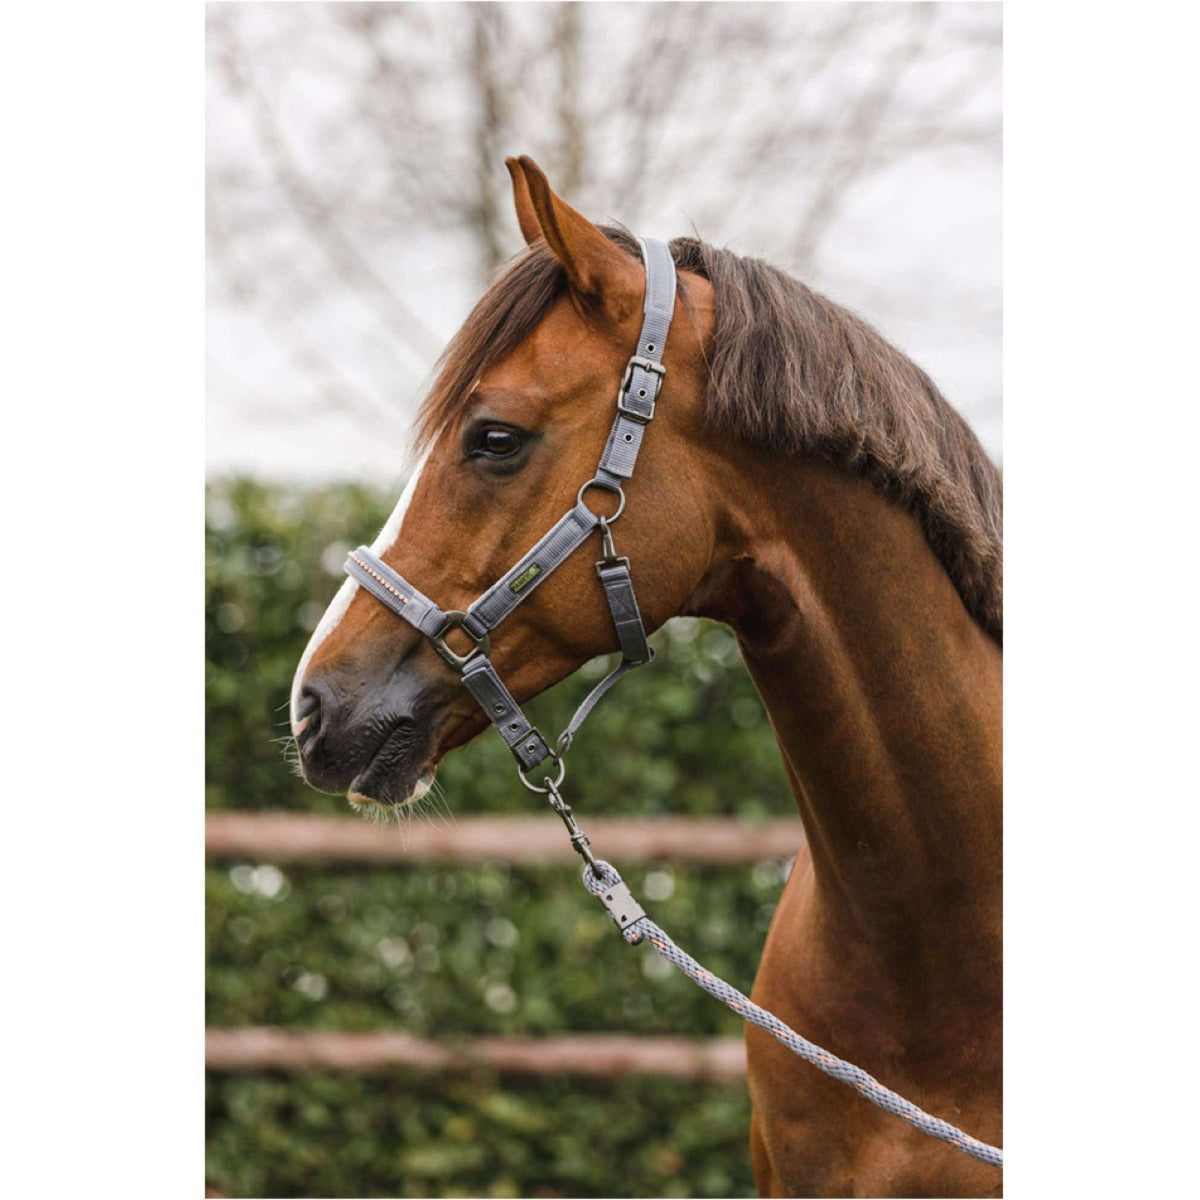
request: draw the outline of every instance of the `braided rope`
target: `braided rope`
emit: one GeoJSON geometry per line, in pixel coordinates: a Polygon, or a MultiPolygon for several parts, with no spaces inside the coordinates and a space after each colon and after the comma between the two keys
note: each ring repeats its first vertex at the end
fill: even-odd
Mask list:
{"type": "MultiPolygon", "coordinates": [[[[839,1058],[804,1038],[775,1016],[754,1003],[745,995],[706,969],[684,951],[653,921],[645,916],[620,931],[631,945],[646,939],[659,955],[710,994],[727,1005],[741,1017],[764,1029],[799,1056],[830,1076],[846,1084],[878,1107],[901,1118],[925,1134],[945,1141],[978,1160],[999,1167],[1003,1165],[1002,1150],[974,1138],[946,1122],[927,1113],[880,1083],[865,1071],[839,1058]]],[[[607,863],[600,860],[601,875],[596,875],[589,866],[584,868],[583,881],[590,893],[597,896],[621,883],[621,876],[607,863]]]]}

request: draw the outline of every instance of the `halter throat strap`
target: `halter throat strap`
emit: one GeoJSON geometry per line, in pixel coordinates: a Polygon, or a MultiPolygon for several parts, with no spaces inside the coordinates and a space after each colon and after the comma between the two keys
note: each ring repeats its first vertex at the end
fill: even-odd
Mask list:
{"type": "Polygon", "coordinates": [[[364,545],[349,554],[343,569],[374,597],[425,636],[448,665],[461,674],[464,683],[514,755],[523,771],[565,751],[575,733],[600,697],[630,668],[653,660],[634,592],[628,559],[616,556],[610,529],[625,507],[622,483],[631,477],[666,375],[662,357],[674,309],[676,290],[676,268],[667,244],[657,239],[639,239],[646,272],[643,322],[635,352],[627,363],[616,399],[616,415],[594,477],[581,486],[575,503],[544,536],[464,611],[444,610],[364,545]],[[599,528],[602,534],[602,557],[595,565],[622,655],[621,664],[586,697],[552,751],[504,684],[490,659],[490,633],[599,528]],[[593,486],[619,495],[617,514],[602,518],[586,504],[586,493],[593,486]],[[472,642],[465,654],[453,649],[445,639],[457,629],[472,642]]]}

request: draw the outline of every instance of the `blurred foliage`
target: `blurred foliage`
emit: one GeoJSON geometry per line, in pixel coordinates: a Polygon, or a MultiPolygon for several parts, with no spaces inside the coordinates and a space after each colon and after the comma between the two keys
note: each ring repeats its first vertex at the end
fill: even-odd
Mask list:
{"type": "MultiPolygon", "coordinates": [[[[339,1029],[401,1028],[414,1035],[434,1037],[475,1033],[536,1034],[633,1029],[640,1033],[739,1034],[741,1021],[645,947],[631,948],[615,933],[603,911],[581,886],[575,866],[520,868],[491,862],[461,866],[396,866],[363,869],[241,863],[213,865],[208,872],[209,1022],[216,1025],[268,1024],[339,1029]]],[[[731,870],[655,863],[625,870],[626,879],[660,923],[709,967],[748,990],[785,873],[785,864],[773,861],[731,870]]]]}
{"type": "MultiPolygon", "coordinates": [[[[626,946],[584,890],[573,867],[511,868],[503,862],[370,868],[235,862],[209,865],[208,876],[208,1023],[221,1026],[256,1024],[353,1030],[395,1028],[424,1037],[614,1031],[703,1036],[740,1033],[740,1022],[652,954],[626,946]]],[[[749,1105],[741,1083],[407,1074],[213,1074],[209,1086],[209,1185],[230,1195],[751,1195],[747,1145],[749,1105]]],[[[230,479],[209,485],[207,532],[207,802],[210,808],[347,812],[343,798],[316,794],[290,771],[284,756],[289,682],[309,635],[339,583],[346,549],[375,537],[395,498],[353,484],[303,489],[230,479]]],[[[795,812],[769,725],[728,630],[712,622],[678,619],[656,634],[657,663],[632,675],[598,708],[572,750],[571,797],[586,827],[587,814],[791,815],[795,812]]],[[[659,863],[627,869],[627,878],[656,917],[714,970],[748,988],[787,866],[769,861],[733,870],[659,863]]],[[[412,818],[453,822],[453,813],[531,811],[503,743],[488,733],[439,766],[442,811],[428,810],[412,818]]],[[[608,663],[598,659],[527,707],[543,731],[555,732],[608,663]]],[[[379,836],[403,837],[403,829],[380,827],[379,836]]]]}
{"type": "Polygon", "coordinates": [[[755,1196],[746,1141],[750,1104],[742,1085],[646,1078],[598,1080],[573,1076],[536,1079],[485,1072],[432,1079],[397,1071],[377,1076],[244,1074],[210,1076],[207,1096],[209,1181],[222,1193],[246,1196],[364,1197],[755,1196]]]}

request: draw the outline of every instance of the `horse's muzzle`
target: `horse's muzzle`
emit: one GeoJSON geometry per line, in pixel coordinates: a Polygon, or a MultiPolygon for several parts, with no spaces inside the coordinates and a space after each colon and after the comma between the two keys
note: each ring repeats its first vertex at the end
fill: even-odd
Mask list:
{"type": "Polygon", "coordinates": [[[300,694],[293,731],[305,780],[320,791],[349,793],[356,802],[371,801],[385,805],[403,804],[428,784],[435,729],[448,699],[448,689],[408,668],[382,683],[340,677],[334,672],[309,672],[300,694]]]}

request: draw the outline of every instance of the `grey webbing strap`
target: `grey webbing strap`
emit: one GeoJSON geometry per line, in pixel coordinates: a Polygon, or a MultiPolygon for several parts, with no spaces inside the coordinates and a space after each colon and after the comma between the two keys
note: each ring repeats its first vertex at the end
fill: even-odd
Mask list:
{"type": "Polygon", "coordinates": [[[634,593],[627,559],[612,557],[597,562],[596,566],[617,635],[622,655],[621,662],[592,689],[580,704],[557,740],[557,752],[561,755],[569,749],[575,735],[600,699],[631,669],[652,661],[655,652],[649,645],[634,593]]]}
{"type": "Polygon", "coordinates": [[[643,324],[635,354],[629,361],[617,399],[618,411],[596,474],[597,480],[609,487],[619,487],[621,480],[632,476],[647,424],[653,418],[656,401],[665,373],[661,360],[674,309],[676,286],[675,266],[668,245],[659,239],[640,239],[646,272],[643,324]]]}
{"type": "Polygon", "coordinates": [[[478,654],[466,664],[462,672],[463,682],[488,717],[525,770],[535,767],[549,756],[550,750],[541,734],[530,723],[486,656],[478,654]]]}
{"type": "Polygon", "coordinates": [[[599,518],[580,500],[576,506],[565,514],[546,535],[495,583],[469,606],[468,612],[484,630],[492,630],[589,536],[595,528],[599,518]]]}
{"type": "Polygon", "coordinates": [[[574,712],[571,719],[557,739],[557,752],[561,755],[569,749],[575,735],[601,698],[630,670],[654,659],[654,648],[649,648],[649,656],[643,661],[633,661],[624,659],[590,691],[574,712]]]}
{"type": "MultiPolygon", "coordinates": [[[[525,770],[531,769],[549,756],[550,750],[541,734],[530,723],[484,653],[470,655],[461,668],[463,681],[525,770]]],[[[448,616],[366,547],[360,547],[348,556],[346,571],[387,607],[432,640],[443,627],[448,616]]],[[[473,637],[486,631],[471,629],[473,637]]]]}
{"type": "Polygon", "coordinates": [[[602,560],[595,565],[611,615],[623,658],[635,664],[645,663],[651,657],[644,626],[637,604],[630,574],[628,558],[602,560]]]}
{"type": "Polygon", "coordinates": [[[380,602],[428,637],[433,637],[443,625],[446,613],[363,545],[348,555],[344,569],[380,602]]]}

